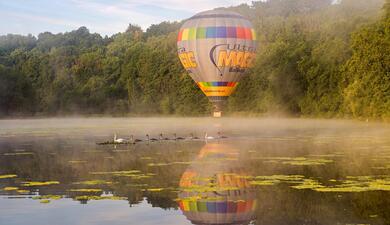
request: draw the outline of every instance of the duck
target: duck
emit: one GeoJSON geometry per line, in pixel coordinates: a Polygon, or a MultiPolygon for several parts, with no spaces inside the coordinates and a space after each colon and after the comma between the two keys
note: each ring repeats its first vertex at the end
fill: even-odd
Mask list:
{"type": "Polygon", "coordinates": [[[142,142],[142,140],[138,139],[134,139],[134,136],[132,135],[130,135],[130,142],[134,144],[138,142],[142,142]]]}
{"type": "Polygon", "coordinates": [[[114,137],[114,143],[124,143],[127,141],[125,139],[121,138],[117,138],[117,134],[115,132],[114,137]]]}
{"type": "Polygon", "coordinates": [[[178,137],[177,138],[176,133],[174,133],[174,140],[184,140],[184,138],[182,137],[178,137]]]}
{"type": "Polygon", "coordinates": [[[160,141],[165,140],[169,140],[169,138],[163,137],[163,135],[164,134],[160,133],[159,138],[160,141]]]}
{"type": "Polygon", "coordinates": [[[206,140],[212,140],[216,138],[212,136],[208,136],[208,135],[206,132],[204,138],[206,140]]]}
{"type": "Polygon", "coordinates": [[[149,134],[147,134],[146,133],[147,141],[153,141],[151,142],[155,141],[159,141],[155,138],[150,138],[149,134]]]}
{"type": "Polygon", "coordinates": [[[221,132],[216,133],[218,134],[218,138],[220,139],[229,138],[226,136],[221,135],[221,132]]]}

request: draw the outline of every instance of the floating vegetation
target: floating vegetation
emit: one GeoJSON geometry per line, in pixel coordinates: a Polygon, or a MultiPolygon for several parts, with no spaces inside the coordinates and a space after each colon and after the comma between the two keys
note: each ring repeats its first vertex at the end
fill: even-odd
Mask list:
{"type": "Polygon", "coordinates": [[[177,165],[188,165],[192,163],[193,162],[189,161],[187,162],[179,162],[163,163],[148,163],[147,166],[152,167],[164,166],[177,165]]]}
{"type": "Polygon", "coordinates": [[[145,189],[145,191],[154,192],[159,192],[164,190],[164,188],[147,188],[149,189],[145,189]]]}
{"type": "Polygon", "coordinates": [[[2,189],[5,191],[15,191],[19,189],[18,187],[6,187],[2,189]]]}
{"type": "Polygon", "coordinates": [[[112,196],[92,196],[84,195],[82,196],[78,196],[74,197],[74,199],[80,201],[97,200],[124,200],[128,199],[126,197],[112,196]]]}
{"type": "Polygon", "coordinates": [[[11,153],[5,153],[2,155],[7,156],[13,156],[28,155],[34,155],[34,153],[32,152],[13,152],[11,153]]]}
{"type": "Polygon", "coordinates": [[[44,199],[40,201],[40,203],[45,204],[46,204],[50,203],[50,200],[48,199],[44,199]]]}
{"type": "Polygon", "coordinates": [[[333,160],[327,159],[309,159],[302,157],[298,157],[300,158],[293,158],[292,160],[281,162],[284,164],[294,165],[298,166],[305,165],[325,165],[325,164],[334,162],[333,160]]]}
{"type": "Polygon", "coordinates": [[[31,191],[27,190],[18,189],[17,192],[21,194],[22,194],[31,193],[29,192],[31,191]]]}
{"type": "Polygon", "coordinates": [[[18,176],[15,174],[6,174],[4,175],[0,175],[0,179],[15,178],[18,176]]]}
{"type": "Polygon", "coordinates": [[[141,160],[152,160],[152,157],[140,157],[141,160]]]}
{"type": "Polygon", "coordinates": [[[114,183],[110,181],[100,180],[87,180],[89,181],[74,182],[74,184],[89,185],[110,185],[114,183]]]}
{"type": "Polygon", "coordinates": [[[74,192],[100,192],[104,190],[100,189],[96,189],[98,188],[92,189],[88,189],[83,188],[79,189],[71,189],[67,191],[74,192]]]}
{"type": "Polygon", "coordinates": [[[314,156],[314,158],[300,157],[267,157],[253,158],[256,159],[260,159],[265,161],[263,162],[272,163],[280,163],[288,165],[301,166],[319,165],[323,165],[334,162],[334,161],[330,159],[318,158],[316,157],[318,156],[314,156]]]}
{"type": "Polygon", "coordinates": [[[41,196],[33,196],[32,199],[35,200],[45,200],[43,199],[50,200],[57,200],[62,199],[63,196],[61,195],[43,195],[41,196]]]}
{"type": "Polygon", "coordinates": [[[280,181],[276,180],[262,180],[260,181],[253,181],[249,182],[250,185],[261,186],[269,186],[274,185],[278,183],[280,183],[280,181]]]}
{"type": "Polygon", "coordinates": [[[318,181],[310,179],[304,179],[302,183],[301,183],[297,185],[293,186],[290,187],[297,189],[310,189],[323,188],[325,187],[318,182],[318,181]]]}
{"type": "Polygon", "coordinates": [[[127,171],[119,171],[103,172],[90,172],[90,174],[97,175],[110,175],[119,176],[135,174],[142,172],[138,170],[129,170],[127,171]]]}
{"type": "Polygon", "coordinates": [[[81,160],[72,160],[67,162],[70,162],[68,163],[75,164],[80,164],[87,163],[87,161],[81,160]]]}
{"type": "Polygon", "coordinates": [[[390,176],[347,176],[347,180],[342,181],[342,183],[338,185],[328,187],[324,187],[314,188],[313,190],[320,192],[355,192],[378,191],[390,191],[390,176]]]}
{"type": "Polygon", "coordinates": [[[22,182],[22,186],[28,187],[33,186],[45,186],[59,184],[61,183],[57,181],[48,181],[40,182],[33,181],[29,182],[22,182]]]}

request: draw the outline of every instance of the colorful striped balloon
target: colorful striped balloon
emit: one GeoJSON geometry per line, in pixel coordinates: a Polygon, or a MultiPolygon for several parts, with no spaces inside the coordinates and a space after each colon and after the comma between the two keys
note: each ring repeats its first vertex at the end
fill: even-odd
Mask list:
{"type": "Polygon", "coordinates": [[[181,63],[200,88],[215,106],[215,112],[221,112],[223,106],[227,99],[234,91],[238,83],[249,67],[252,67],[255,58],[256,50],[256,34],[250,22],[242,16],[238,14],[221,10],[213,10],[200,13],[186,20],[179,31],[177,43],[178,49],[178,53],[181,63]]]}

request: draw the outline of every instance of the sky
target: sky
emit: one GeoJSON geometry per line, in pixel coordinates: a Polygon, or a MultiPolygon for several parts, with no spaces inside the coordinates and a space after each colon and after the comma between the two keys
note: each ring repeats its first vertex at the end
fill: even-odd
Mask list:
{"type": "Polygon", "coordinates": [[[31,34],[36,36],[40,33],[47,31],[54,33],[70,31],[85,25],[91,32],[109,36],[116,33],[125,31],[129,23],[140,25],[145,30],[152,24],[157,24],[163,21],[177,21],[188,18],[199,12],[219,7],[224,7],[246,3],[250,4],[253,0],[110,0],[5,0],[0,0],[0,35],[11,33],[16,34],[31,34]]]}

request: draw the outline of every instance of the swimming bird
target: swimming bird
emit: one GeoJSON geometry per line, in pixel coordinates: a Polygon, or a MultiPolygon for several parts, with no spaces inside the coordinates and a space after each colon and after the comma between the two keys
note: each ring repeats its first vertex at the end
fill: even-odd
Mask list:
{"type": "Polygon", "coordinates": [[[122,138],[118,138],[117,140],[117,135],[115,132],[114,137],[114,143],[125,143],[126,141],[126,140],[122,138]]]}
{"type": "Polygon", "coordinates": [[[206,140],[212,140],[216,138],[212,136],[208,136],[208,135],[206,132],[204,138],[206,140]]]}
{"type": "Polygon", "coordinates": [[[225,136],[221,135],[221,132],[216,133],[218,134],[218,138],[221,139],[227,138],[227,136],[225,136]]]}
{"type": "Polygon", "coordinates": [[[193,135],[195,134],[191,133],[190,134],[190,139],[192,140],[196,140],[200,138],[198,137],[193,135]]]}
{"type": "Polygon", "coordinates": [[[174,133],[174,140],[184,140],[184,138],[182,137],[178,137],[177,138],[176,133],[174,133]]]}
{"type": "Polygon", "coordinates": [[[159,138],[160,141],[165,140],[169,140],[169,138],[163,137],[163,135],[164,134],[160,133],[159,138]]]}
{"type": "Polygon", "coordinates": [[[158,140],[155,138],[150,138],[148,133],[147,135],[146,133],[147,141],[153,141],[151,142],[156,141],[158,140]]]}
{"type": "Polygon", "coordinates": [[[134,139],[133,135],[130,135],[130,142],[134,144],[138,142],[142,142],[142,140],[138,139],[134,139]]]}

